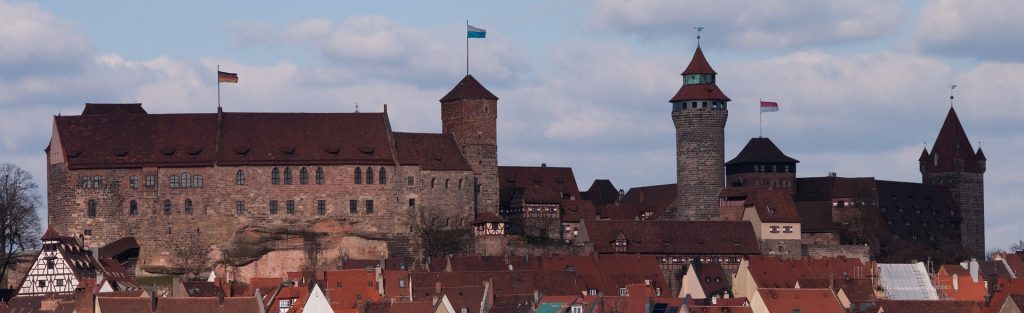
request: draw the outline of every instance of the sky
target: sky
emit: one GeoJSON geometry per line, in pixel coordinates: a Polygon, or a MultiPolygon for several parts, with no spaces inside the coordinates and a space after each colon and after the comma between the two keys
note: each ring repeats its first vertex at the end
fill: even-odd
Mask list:
{"type": "Polygon", "coordinates": [[[1004,247],[1022,238],[1024,172],[1017,163],[1024,154],[1024,77],[1024,2],[1015,0],[939,1],[841,0],[696,1],[692,0],[436,1],[304,1],[300,3],[239,1],[105,2],[0,0],[0,129],[0,162],[11,162],[31,172],[45,193],[45,147],[51,134],[52,116],[80,114],[85,102],[141,102],[149,113],[215,112],[216,106],[216,67],[239,74],[239,84],[222,86],[224,111],[247,112],[326,112],[381,111],[386,103],[395,131],[440,132],[439,99],[466,74],[466,22],[487,30],[487,38],[469,41],[470,72],[499,98],[499,164],[572,166],[581,189],[586,189],[594,179],[610,179],[619,189],[675,182],[675,142],[668,101],[683,83],[679,74],[688,63],[697,44],[694,26],[704,26],[700,45],[718,74],[717,83],[732,100],[726,134],[726,159],[732,158],[751,137],[759,136],[758,99],[779,101],[781,111],[764,114],[764,134],[799,162],[798,177],[812,177],[834,172],[841,176],[920,182],[917,159],[923,147],[931,147],[950,105],[950,84],[956,84],[954,105],[974,146],[982,145],[989,160],[985,180],[987,248],[1004,247]]]}

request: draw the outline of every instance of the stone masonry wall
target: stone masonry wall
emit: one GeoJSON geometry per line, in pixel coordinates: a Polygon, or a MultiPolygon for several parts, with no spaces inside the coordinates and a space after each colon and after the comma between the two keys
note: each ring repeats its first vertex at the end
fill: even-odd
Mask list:
{"type": "MultiPolygon", "coordinates": [[[[97,247],[124,236],[135,236],[141,247],[140,268],[172,265],[168,248],[186,231],[199,231],[211,243],[222,245],[230,241],[238,229],[249,226],[266,227],[296,225],[319,219],[337,219],[355,226],[350,230],[365,238],[388,238],[408,234],[408,224],[399,222],[407,216],[408,198],[418,198],[424,206],[438,208],[465,221],[471,220],[471,191],[455,188],[433,188],[421,183],[417,189],[408,189],[406,177],[413,176],[414,183],[440,179],[465,181],[472,176],[469,171],[419,171],[417,167],[375,166],[361,166],[363,184],[354,184],[354,165],[322,166],[325,174],[324,185],[316,184],[316,165],[306,166],[309,176],[307,185],[300,184],[300,166],[291,166],[292,184],[285,184],[284,166],[279,166],[280,184],[271,184],[272,166],[240,166],[189,168],[159,168],[67,170],[62,162],[49,167],[48,178],[49,222],[63,235],[84,235],[86,246],[97,247]],[[170,188],[169,178],[184,172],[203,176],[203,188],[170,188]],[[98,188],[84,188],[79,184],[84,176],[101,178],[104,184],[98,188]],[[90,200],[96,201],[96,217],[88,217],[87,208],[90,200]],[[157,186],[145,187],[146,175],[157,175],[157,186]],[[236,185],[236,173],[240,169],[245,175],[245,185],[236,185]],[[374,184],[365,184],[367,167],[373,170],[374,184]],[[138,204],[137,216],[129,214],[129,208],[132,199],[138,204]],[[386,172],[386,184],[379,184],[379,170],[383,167],[386,172]],[[164,200],[171,202],[171,214],[163,214],[164,200]],[[129,179],[133,175],[139,180],[136,188],[129,187],[129,179]],[[186,198],[193,202],[192,214],[185,211],[186,198]],[[270,214],[271,200],[277,200],[277,214],[270,214]],[[319,215],[317,206],[322,199],[325,206],[325,215],[319,215]],[[288,200],[294,201],[294,213],[288,213],[288,200]],[[349,209],[351,200],[357,201],[355,213],[349,209]],[[244,213],[237,214],[238,202],[244,206],[244,213]],[[367,201],[373,201],[373,211],[369,213],[367,201]]],[[[374,259],[380,255],[366,256],[374,259]]]]}
{"type": "Polygon", "coordinates": [[[498,213],[498,192],[497,131],[497,101],[484,99],[461,99],[442,103],[442,132],[454,136],[467,160],[471,166],[480,189],[477,201],[477,211],[481,213],[485,212],[498,213]]]}
{"type": "Polygon", "coordinates": [[[961,224],[961,237],[963,245],[969,256],[981,259],[985,257],[984,208],[984,185],[982,173],[954,172],[950,173],[923,173],[923,182],[927,184],[939,183],[948,186],[954,201],[957,205],[963,220],[961,224]]]}
{"type": "Polygon", "coordinates": [[[724,129],[728,115],[728,110],[706,108],[706,109],[695,108],[671,112],[676,129],[677,163],[677,207],[666,210],[665,219],[694,220],[711,220],[719,218],[718,195],[725,182],[724,157],[724,129]]]}

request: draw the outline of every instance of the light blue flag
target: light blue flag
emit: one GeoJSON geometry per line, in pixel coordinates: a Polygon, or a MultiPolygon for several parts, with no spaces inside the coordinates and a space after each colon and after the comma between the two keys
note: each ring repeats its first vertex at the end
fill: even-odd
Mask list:
{"type": "Polygon", "coordinates": [[[472,26],[467,24],[467,38],[486,38],[486,30],[472,26]]]}

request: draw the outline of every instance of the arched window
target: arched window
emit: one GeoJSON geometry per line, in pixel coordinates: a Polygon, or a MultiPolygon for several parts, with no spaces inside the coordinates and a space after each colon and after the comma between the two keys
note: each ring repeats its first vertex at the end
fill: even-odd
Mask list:
{"type": "Polygon", "coordinates": [[[172,209],[172,205],[170,200],[169,199],[165,199],[163,205],[163,211],[164,215],[171,215],[172,209]]]}
{"type": "Polygon", "coordinates": [[[246,180],[244,172],[242,170],[238,170],[236,173],[235,180],[236,185],[245,185],[246,182],[244,181],[246,180]]]}
{"type": "Polygon", "coordinates": [[[304,167],[303,166],[300,170],[300,184],[304,185],[308,184],[309,177],[308,176],[308,172],[306,168],[304,167]]]}
{"type": "Polygon", "coordinates": [[[129,210],[129,215],[133,216],[138,215],[138,207],[137,202],[136,200],[132,200],[130,201],[129,210]]]}
{"type": "Polygon", "coordinates": [[[382,166],[379,170],[379,176],[378,174],[379,184],[384,185],[387,183],[386,172],[385,168],[383,167],[382,166]]]}
{"type": "Polygon", "coordinates": [[[366,170],[366,184],[374,184],[374,175],[372,167],[368,167],[366,170]]]}
{"type": "Polygon", "coordinates": [[[172,175],[170,178],[170,182],[171,188],[178,188],[179,186],[179,177],[176,175],[172,175]]]}
{"type": "Polygon", "coordinates": [[[193,212],[193,204],[192,200],[188,199],[186,199],[184,203],[185,213],[188,214],[192,214],[193,212]]]}
{"type": "Polygon", "coordinates": [[[292,175],[291,171],[289,167],[286,167],[285,171],[284,169],[284,184],[288,185],[292,184],[292,175]]]}
{"type": "Polygon", "coordinates": [[[187,172],[183,172],[181,175],[181,187],[184,188],[188,188],[192,187],[192,178],[191,174],[187,172]]]}
{"type": "Polygon", "coordinates": [[[361,168],[357,167],[355,168],[354,177],[354,183],[357,184],[361,184],[362,182],[362,172],[361,168]]]}
{"type": "Polygon", "coordinates": [[[93,180],[94,188],[99,188],[103,187],[103,182],[101,177],[99,176],[94,176],[93,180]]]}
{"type": "Polygon", "coordinates": [[[316,184],[320,185],[324,184],[325,177],[324,172],[322,167],[318,167],[316,171],[316,184]]]}
{"type": "Polygon", "coordinates": [[[449,179],[445,179],[445,181],[444,188],[447,189],[449,188],[449,181],[450,181],[449,179]]]}
{"type": "Polygon", "coordinates": [[[87,208],[87,216],[90,218],[95,218],[97,214],[97,204],[96,200],[90,200],[88,201],[87,208]]]}
{"type": "Polygon", "coordinates": [[[275,167],[275,168],[272,169],[271,177],[271,181],[273,185],[278,185],[280,182],[280,176],[279,169],[275,167]]]}
{"type": "Polygon", "coordinates": [[[202,188],[203,186],[203,176],[199,175],[197,175],[193,177],[193,187],[198,188],[202,188]]]}

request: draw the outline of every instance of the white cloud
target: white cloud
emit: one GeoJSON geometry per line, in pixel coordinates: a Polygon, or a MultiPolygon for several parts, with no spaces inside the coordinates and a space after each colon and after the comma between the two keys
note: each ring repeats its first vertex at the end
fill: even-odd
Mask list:
{"type": "Polygon", "coordinates": [[[1024,11],[1024,2],[1013,0],[987,0],[971,1],[938,0],[934,1],[925,1],[915,25],[913,44],[923,51],[940,55],[969,57],[983,59],[1006,60],[1022,60],[1021,50],[1024,49],[1024,19],[1020,19],[1020,13],[1024,11]]]}
{"type": "Polygon", "coordinates": [[[48,12],[31,3],[13,4],[0,0],[0,37],[0,68],[9,73],[13,70],[29,70],[38,71],[42,69],[47,70],[57,67],[66,66],[89,55],[92,49],[90,42],[82,35],[73,30],[71,26],[55,18],[48,12]]]}
{"type": "Polygon", "coordinates": [[[596,26],[639,35],[643,37],[693,37],[691,27],[700,25],[707,27],[708,34],[725,37],[724,41],[730,46],[744,48],[790,48],[796,46],[836,43],[875,38],[894,33],[906,18],[907,10],[900,2],[880,0],[864,1],[845,0],[841,1],[748,1],[734,0],[709,2],[692,0],[602,0],[595,6],[593,21],[596,26]]]}

